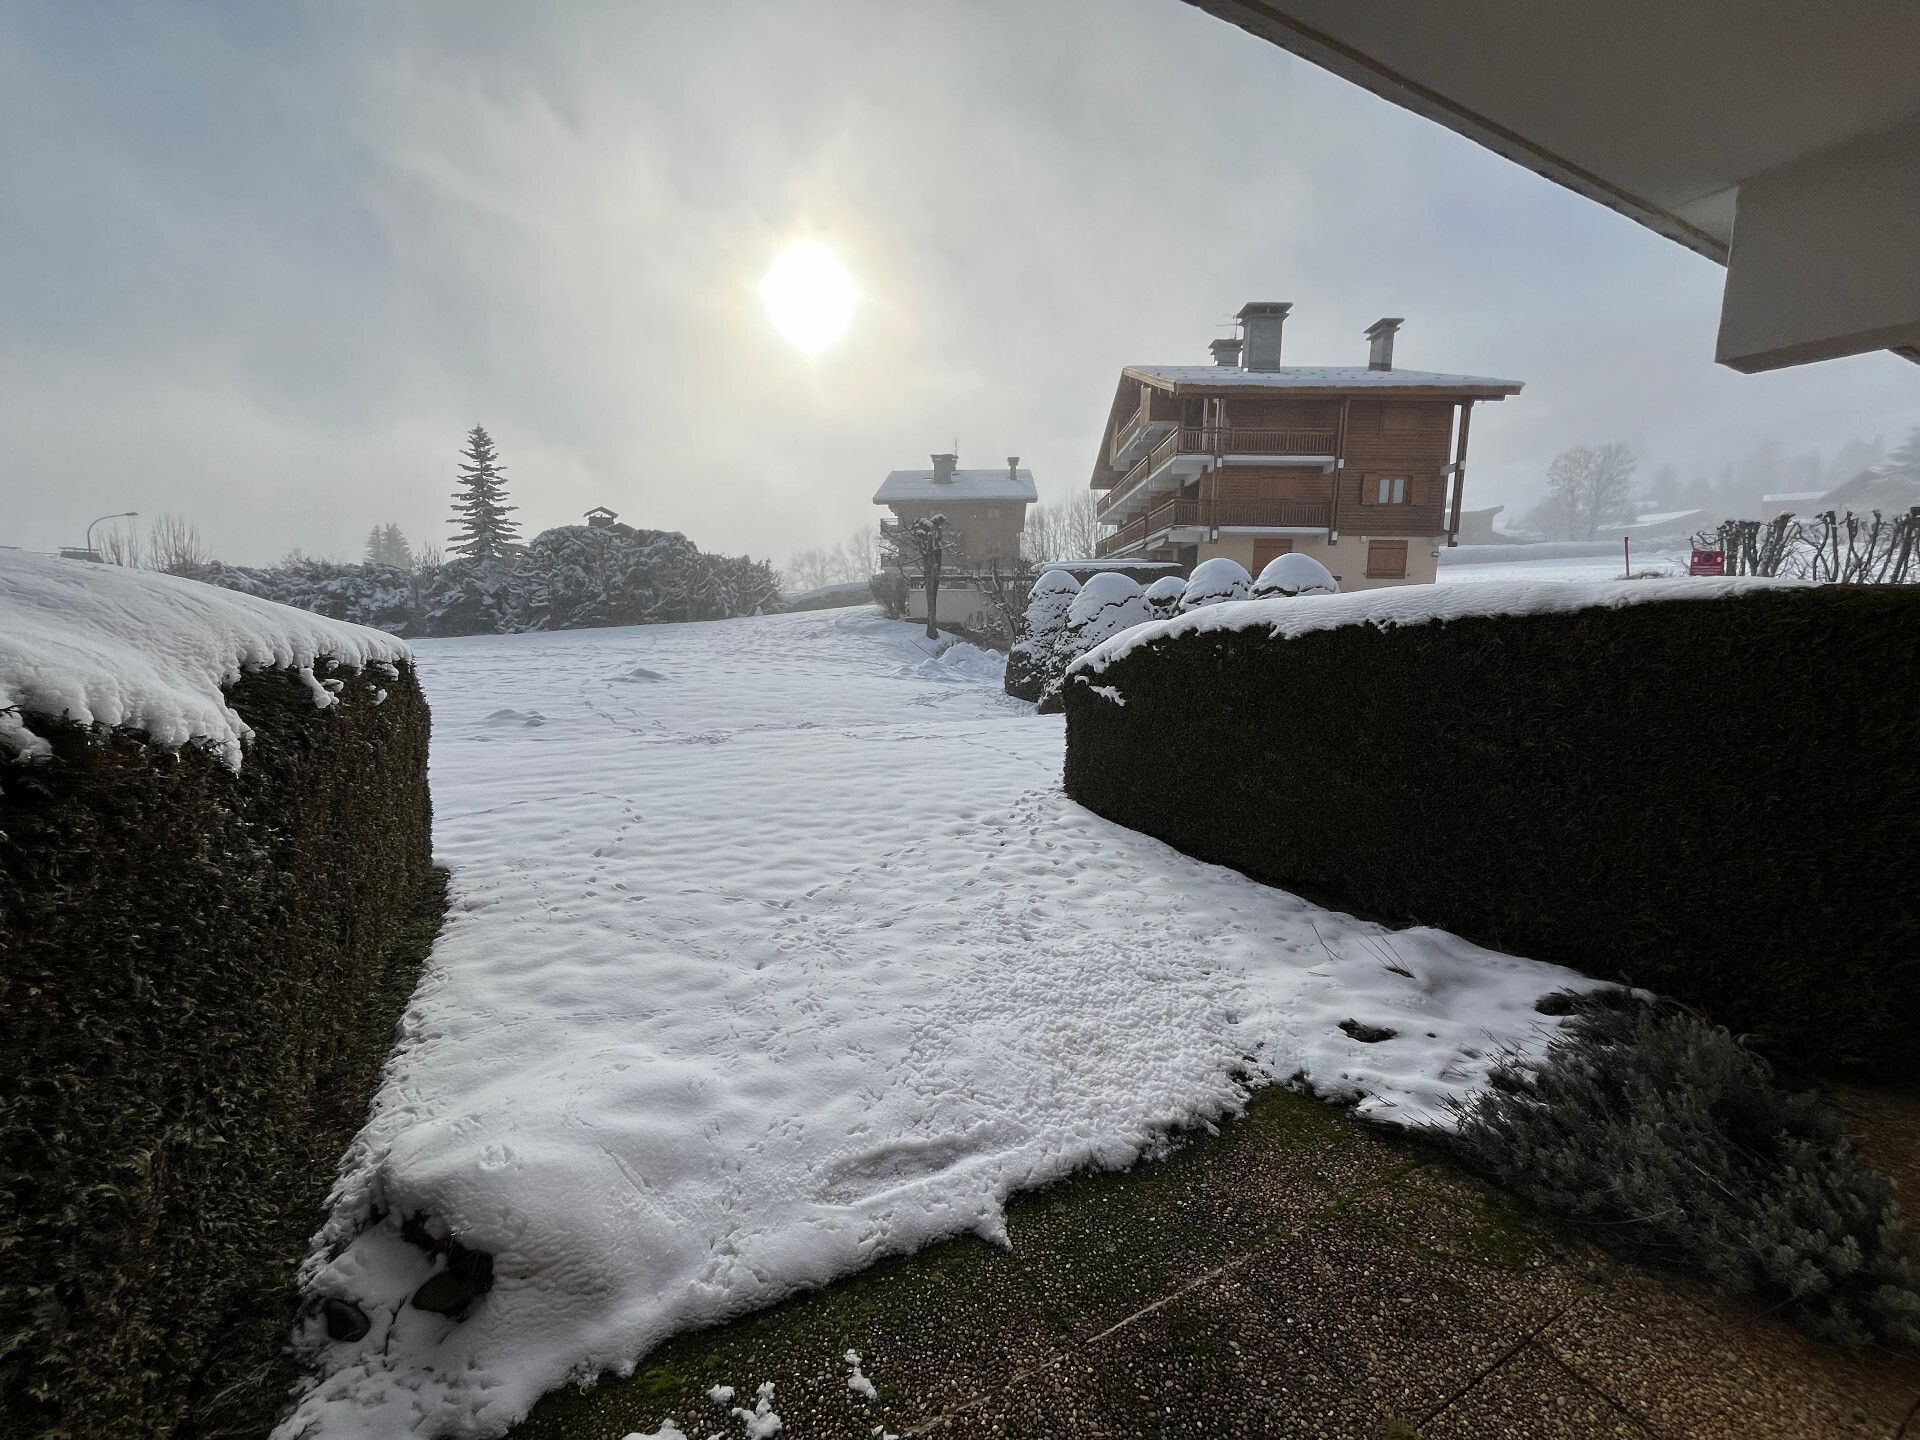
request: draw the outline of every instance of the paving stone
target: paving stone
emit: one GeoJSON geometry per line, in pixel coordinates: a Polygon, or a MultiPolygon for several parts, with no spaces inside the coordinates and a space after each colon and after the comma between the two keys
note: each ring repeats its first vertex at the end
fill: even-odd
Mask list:
{"type": "Polygon", "coordinates": [[[1605,1391],[1670,1440],[1890,1440],[1920,1396],[1920,1358],[1882,1354],[1849,1355],[1817,1344],[1780,1323],[1686,1286],[1618,1266],[1603,1291],[1588,1298],[1542,1337],[1541,1345],[1585,1380],[1605,1391]]]}
{"type": "Polygon", "coordinates": [[[1426,1215],[1421,1208],[1439,1206],[1427,1190],[1378,1192],[1235,1272],[1235,1284],[1273,1296],[1318,1355],[1368,1392],[1388,1414],[1415,1417],[1431,1412],[1495,1363],[1517,1343],[1549,1324],[1581,1294],[1582,1279],[1543,1252],[1526,1252],[1502,1229],[1497,1248],[1464,1240],[1484,1223],[1478,1210],[1426,1215]]]}
{"type": "Polygon", "coordinates": [[[1366,1134],[1305,1098],[1274,1092],[1257,1097],[1246,1118],[1229,1124],[1218,1138],[1202,1138],[1167,1158],[1123,1173],[1087,1177],[1014,1203],[1009,1210],[1009,1234],[1035,1305],[1072,1336],[1095,1334],[1149,1303],[1312,1223],[1331,1206],[1389,1182],[1412,1162],[1403,1148],[1366,1134]]]}
{"type": "Polygon", "coordinates": [[[1017,1381],[989,1404],[938,1436],[995,1433],[1059,1436],[1087,1434],[1210,1440],[1279,1436],[1311,1440],[1349,1440],[1376,1435],[1383,1418],[1369,1399],[1319,1357],[1255,1298],[1216,1281],[1180,1296],[1086,1345],[1039,1386],[1017,1381]],[[1085,1429],[1048,1427],[1064,1416],[1085,1429]],[[1036,1428],[1018,1429],[1023,1419],[1036,1428]]]}
{"type": "Polygon", "coordinates": [[[1414,1432],[1424,1440],[1609,1440],[1659,1440],[1651,1430],[1623,1413],[1605,1395],[1570,1374],[1530,1343],[1414,1432]]]}

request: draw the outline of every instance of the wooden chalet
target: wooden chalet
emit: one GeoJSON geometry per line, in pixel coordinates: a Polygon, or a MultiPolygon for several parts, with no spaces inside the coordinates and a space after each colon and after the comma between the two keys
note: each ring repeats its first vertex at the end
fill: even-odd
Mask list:
{"type": "Polygon", "coordinates": [[[1347,590],[1434,580],[1440,546],[1458,543],[1471,407],[1520,392],[1517,380],[1395,369],[1392,350],[1401,319],[1384,318],[1367,329],[1370,357],[1365,367],[1282,366],[1281,341],[1288,303],[1254,301],[1237,313],[1242,335],[1213,342],[1213,365],[1129,365],[1121,373],[1091,480],[1106,534],[1101,556],[1177,561],[1185,567],[1219,555],[1235,558],[1255,576],[1273,557],[1296,549],[1323,561],[1347,590]]]}

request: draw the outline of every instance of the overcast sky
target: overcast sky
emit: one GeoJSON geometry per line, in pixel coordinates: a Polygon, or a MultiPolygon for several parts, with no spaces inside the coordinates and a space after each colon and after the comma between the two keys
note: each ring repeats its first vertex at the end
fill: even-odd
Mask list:
{"type": "Polygon", "coordinates": [[[261,563],[289,549],[354,558],[376,522],[439,541],[462,433],[477,421],[496,436],[528,535],[604,503],[637,524],[684,530],[705,548],[783,558],[869,522],[878,479],[958,439],[963,465],[1024,457],[1048,498],[1085,485],[1121,364],[1205,362],[1207,342],[1245,299],[1290,299],[1289,363],[1365,363],[1364,326],[1385,313],[1406,316],[1398,363],[1523,379],[1524,394],[1476,413],[1467,504],[1525,501],[1558,448],[1621,438],[1690,479],[1772,438],[1801,451],[1920,423],[1920,371],[1882,355],[1745,378],[1712,363],[1719,267],[1175,0],[684,3],[28,3],[0,0],[0,543],[54,548],[106,510],[172,511],[195,520],[223,559],[261,563]],[[861,300],[846,342],[810,361],[770,329],[755,287],[781,247],[804,235],[832,246],[856,278],[861,300]]]}

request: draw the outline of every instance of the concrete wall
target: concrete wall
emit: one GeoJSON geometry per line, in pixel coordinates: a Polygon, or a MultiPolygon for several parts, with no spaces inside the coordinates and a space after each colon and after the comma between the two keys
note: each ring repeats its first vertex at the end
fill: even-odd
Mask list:
{"type": "MultiPolygon", "coordinates": [[[[1438,564],[1437,552],[1444,544],[1444,537],[1371,536],[1355,531],[1343,531],[1337,544],[1329,545],[1324,534],[1291,537],[1293,551],[1310,555],[1328,568],[1346,592],[1405,584],[1431,584],[1435,581],[1438,564]],[[1370,578],[1366,575],[1368,544],[1375,538],[1407,544],[1406,579],[1370,578]]],[[[1199,546],[1200,561],[1224,555],[1237,561],[1257,580],[1259,568],[1254,565],[1256,544],[1265,537],[1223,531],[1219,542],[1202,542],[1199,546]]]]}
{"type": "MultiPolygon", "coordinates": [[[[937,623],[975,630],[991,629],[997,622],[998,613],[986,592],[971,580],[954,577],[942,577],[937,596],[937,623]]],[[[905,613],[906,618],[922,622],[926,619],[925,590],[920,588],[909,588],[905,613]]]]}

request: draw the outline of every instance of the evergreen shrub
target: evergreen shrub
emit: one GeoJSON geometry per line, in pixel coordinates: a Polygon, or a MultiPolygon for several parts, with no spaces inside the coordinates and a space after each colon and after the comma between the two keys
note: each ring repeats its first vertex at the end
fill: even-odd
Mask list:
{"type": "Polygon", "coordinates": [[[53,745],[52,759],[0,769],[0,1432],[25,1437],[263,1435],[287,1402],[296,1270],[320,1221],[339,1155],[360,1124],[441,910],[430,860],[427,705],[408,666],[368,676],[320,664],[345,702],[322,711],[290,672],[251,673],[229,688],[229,701],[255,731],[237,775],[206,749],[161,750],[133,732],[100,733],[41,715],[24,719],[53,745]]]}
{"type": "Polygon", "coordinates": [[[1775,1306],[1822,1339],[1847,1346],[1920,1343],[1920,1303],[1890,1180],[1860,1160],[1834,1118],[1809,1094],[1787,1094],[1775,1086],[1765,1063],[1724,1030],[1677,1006],[1604,989],[1571,1001],[1571,1014],[1538,1067],[1511,1060],[1494,1071],[1491,1085],[1461,1107],[1451,1145],[1472,1166],[1611,1250],[1700,1277],[1721,1289],[1775,1306]]]}

